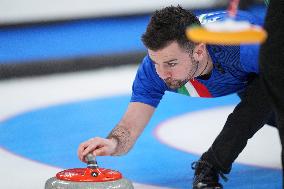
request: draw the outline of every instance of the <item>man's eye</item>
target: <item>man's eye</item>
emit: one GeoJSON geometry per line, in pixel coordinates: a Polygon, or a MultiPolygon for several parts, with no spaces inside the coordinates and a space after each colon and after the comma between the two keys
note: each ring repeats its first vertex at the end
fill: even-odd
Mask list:
{"type": "Polygon", "coordinates": [[[169,63],[167,64],[171,67],[174,67],[177,63],[169,63]]]}

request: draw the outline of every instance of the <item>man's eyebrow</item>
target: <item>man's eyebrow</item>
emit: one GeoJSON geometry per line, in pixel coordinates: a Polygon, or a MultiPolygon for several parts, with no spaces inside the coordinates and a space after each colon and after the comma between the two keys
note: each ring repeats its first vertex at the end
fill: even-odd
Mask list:
{"type": "Polygon", "coordinates": [[[176,61],[178,59],[172,59],[170,60],[162,62],[165,63],[169,63],[173,61],[176,61]]]}

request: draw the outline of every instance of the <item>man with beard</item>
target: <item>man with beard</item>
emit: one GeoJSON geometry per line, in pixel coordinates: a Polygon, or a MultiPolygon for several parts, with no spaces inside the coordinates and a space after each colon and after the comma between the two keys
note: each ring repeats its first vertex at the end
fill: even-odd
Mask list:
{"type": "MultiPolygon", "coordinates": [[[[202,23],[225,19],[227,16],[227,12],[214,12],[200,16],[199,19],[190,12],[180,7],[176,7],[170,6],[155,12],[151,19],[146,31],[141,38],[148,50],[148,54],[144,59],[138,69],[136,77],[133,84],[131,101],[126,111],[121,120],[117,125],[110,133],[107,138],[102,138],[96,137],[82,143],[78,149],[78,155],[81,161],[85,161],[85,158],[88,153],[92,153],[96,156],[111,155],[121,155],[125,154],[130,150],[150,119],[163,96],[165,91],[169,91],[195,97],[219,97],[234,93],[239,93],[242,99],[228,119],[222,131],[216,139],[210,149],[202,155],[200,160],[193,167],[195,170],[195,175],[193,183],[193,188],[223,188],[219,181],[219,176],[223,176],[223,173],[229,173],[232,164],[239,154],[245,147],[248,139],[264,125],[272,115],[269,105],[266,104],[266,99],[265,95],[258,97],[258,101],[249,99],[255,96],[254,92],[258,85],[258,57],[259,45],[223,46],[209,45],[202,43],[196,44],[186,38],[185,33],[186,27],[193,24],[200,25],[200,19],[202,23]]],[[[239,12],[236,19],[247,20],[254,24],[262,24],[262,19],[253,16],[245,12],[239,12]]]]}

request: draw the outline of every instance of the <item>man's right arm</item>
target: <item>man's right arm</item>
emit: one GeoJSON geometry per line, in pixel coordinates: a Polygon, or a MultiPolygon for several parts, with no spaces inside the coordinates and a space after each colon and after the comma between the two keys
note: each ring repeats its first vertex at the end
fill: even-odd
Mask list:
{"type": "Polygon", "coordinates": [[[96,137],[82,143],[80,145],[78,149],[78,155],[80,160],[84,161],[87,154],[91,153],[96,156],[118,155],[122,155],[127,153],[131,149],[149,121],[153,114],[155,108],[149,105],[143,103],[137,102],[130,102],[128,108],[121,120],[117,125],[110,133],[107,138],[96,137]]]}
{"type": "Polygon", "coordinates": [[[127,153],[132,147],[135,143],[137,139],[149,121],[155,109],[159,103],[167,88],[165,83],[158,75],[153,64],[147,55],[143,60],[138,69],[132,88],[132,94],[130,102],[126,112],[120,121],[114,129],[110,133],[107,138],[100,138],[96,137],[84,142],[79,146],[78,153],[79,157],[83,162],[85,157],[88,153],[92,153],[95,155],[103,156],[104,155],[121,155],[127,153]]]}

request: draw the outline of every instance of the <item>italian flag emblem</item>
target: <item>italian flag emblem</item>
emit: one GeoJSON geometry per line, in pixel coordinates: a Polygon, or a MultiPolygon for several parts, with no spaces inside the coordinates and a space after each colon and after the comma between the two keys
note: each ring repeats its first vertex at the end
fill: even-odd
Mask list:
{"type": "Polygon", "coordinates": [[[212,96],[206,87],[206,86],[196,80],[189,80],[185,85],[180,88],[179,88],[177,92],[181,94],[187,95],[193,97],[203,97],[208,98],[212,97],[212,96]]]}

